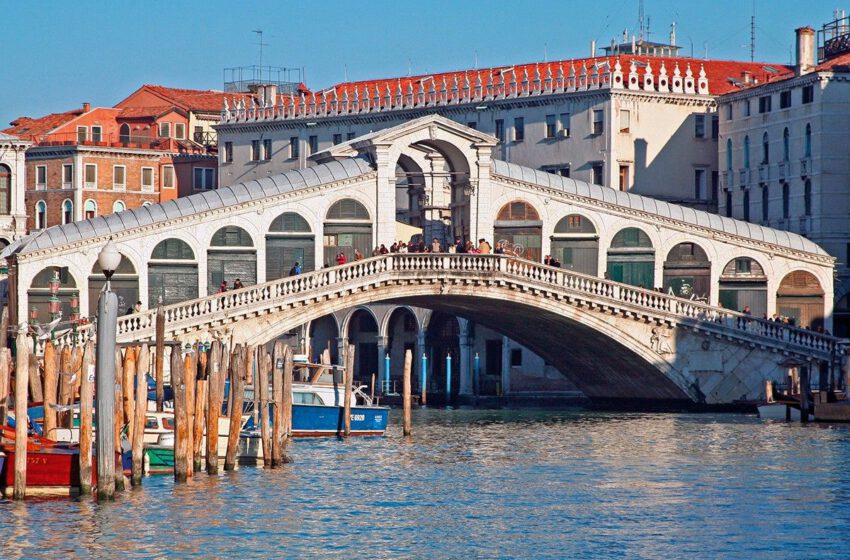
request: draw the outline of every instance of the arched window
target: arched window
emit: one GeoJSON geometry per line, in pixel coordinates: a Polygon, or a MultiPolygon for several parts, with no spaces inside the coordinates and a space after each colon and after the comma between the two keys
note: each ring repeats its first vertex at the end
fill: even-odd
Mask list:
{"type": "Polygon", "coordinates": [[[811,216],[812,212],[812,195],[811,180],[806,179],[804,186],[804,211],[806,216],[811,216]]]}
{"type": "Polygon", "coordinates": [[[353,199],[343,199],[334,203],[329,209],[326,215],[326,220],[370,220],[369,213],[365,206],[353,199]]]}
{"type": "Polygon", "coordinates": [[[44,229],[46,226],[46,221],[47,205],[45,201],[38,201],[35,206],[35,229],[44,229]]]}
{"type": "Polygon", "coordinates": [[[5,214],[9,214],[11,211],[12,185],[11,176],[11,169],[4,165],[0,165],[0,213],[5,214]]]}
{"type": "Polygon", "coordinates": [[[66,224],[70,223],[74,221],[73,210],[73,202],[67,198],[63,203],[62,208],[62,224],[66,224]]]}
{"type": "Polygon", "coordinates": [[[807,124],[805,129],[804,152],[804,157],[811,157],[811,141],[812,131],[811,124],[807,124]]]}
{"type": "Polygon", "coordinates": [[[790,133],[788,128],[786,127],[783,133],[783,161],[788,162],[790,159],[790,133]]]}
{"type": "Polygon", "coordinates": [[[744,155],[744,168],[749,169],[750,165],[750,148],[749,137],[745,135],[743,147],[744,152],[743,157],[744,155]]]}
{"type": "Polygon", "coordinates": [[[515,200],[506,204],[499,210],[494,223],[494,241],[503,245],[506,251],[537,262],[542,261],[542,222],[536,209],[530,204],[521,200],[515,200]]]}
{"type": "Polygon", "coordinates": [[[651,289],[655,287],[654,278],[654,262],[655,254],[651,240],[645,232],[637,228],[630,227],[619,231],[613,238],[608,250],[607,265],[608,278],[614,281],[651,289]]]}
{"type": "Polygon", "coordinates": [[[235,281],[238,280],[245,286],[256,284],[257,277],[256,254],[252,237],[246,230],[237,226],[225,226],[216,231],[212,237],[207,253],[208,291],[209,296],[218,291],[223,281],[232,287],[235,281]]]}
{"type": "Polygon", "coordinates": [[[122,212],[126,210],[125,204],[121,201],[119,200],[113,203],[113,213],[115,213],[122,212]]]}
{"type": "Polygon", "coordinates": [[[570,270],[595,276],[598,272],[598,236],[593,223],[584,216],[577,214],[569,214],[559,220],[555,226],[551,242],[550,255],[561,263],[562,267],[570,270]]]}
{"type": "Polygon", "coordinates": [[[90,200],[86,200],[84,207],[84,214],[85,219],[94,219],[97,215],[97,205],[94,200],[88,199],[90,200]]]}
{"type": "Polygon", "coordinates": [[[731,175],[733,168],[733,153],[732,155],[733,144],[731,139],[727,139],[726,148],[726,165],[727,169],[731,175]]]}
{"type": "Polygon", "coordinates": [[[120,143],[126,144],[130,143],[130,126],[125,123],[121,125],[119,132],[119,139],[120,143]]]}
{"type": "Polygon", "coordinates": [[[765,224],[769,218],[769,193],[768,186],[764,185],[762,188],[762,220],[765,224]]]}
{"type": "Polygon", "coordinates": [[[352,199],[343,199],[334,203],[327,211],[323,231],[324,264],[329,265],[336,262],[336,258],[339,253],[344,253],[348,262],[354,261],[355,249],[365,256],[372,253],[372,225],[368,210],[364,205],[352,199]]]}
{"type": "Polygon", "coordinates": [[[148,267],[148,305],[152,307],[160,303],[166,305],[197,298],[199,282],[198,275],[198,268],[193,250],[186,242],[173,238],[161,241],[153,250],[148,267]]]}
{"type": "Polygon", "coordinates": [[[790,190],[788,182],[782,184],[782,204],[783,218],[785,219],[789,218],[790,214],[790,190]]]}

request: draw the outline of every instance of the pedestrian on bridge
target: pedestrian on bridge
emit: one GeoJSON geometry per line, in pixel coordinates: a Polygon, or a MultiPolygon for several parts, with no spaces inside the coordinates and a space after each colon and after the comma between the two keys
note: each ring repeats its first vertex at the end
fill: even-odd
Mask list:
{"type": "Polygon", "coordinates": [[[227,291],[228,289],[228,285],[226,280],[223,280],[220,285],[219,288],[219,293],[223,293],[227,291]]]}
{"type": "Polygon", "coordinates": [[[490,254],[492,249],[490,244],[483,238],[479,239],[478,252],[481,254],[490,254]]]}
{"type": "Polygon", "coordinates": [[[300,261],[295,261],[294,265],[293,266],[290,270],[289,272],[289,276],[295,276],[301,274],[302,270],[301,266],[299,262],[300,261]]]}
{"type": "Polygon", "coordinates": [[[338,265],[342,265],[346,264],[347,260],[347,258],[344,252],[339,252],[336,257],[337,266],[338,265]]]}
{"type": "Polygon", "coordinates": [[[438,238],[434,237],[432,240],[431,245],[431,252],[434,253],[438,253],[442,252],[442,249],[441,244],[438,238]]]}

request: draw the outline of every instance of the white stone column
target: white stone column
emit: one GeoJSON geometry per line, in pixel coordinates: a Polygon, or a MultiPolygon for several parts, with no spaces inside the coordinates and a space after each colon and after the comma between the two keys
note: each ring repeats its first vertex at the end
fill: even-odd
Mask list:
{"type": "Polygon", "coordinates": [[[460,353],[458,366],[459,378],[459,395],[473,395],[472,367],[472,354],[471,350],[472,346],[472,338],[470,335],[471,325],[469,320],[458,318],[460,328],[459,337],[459,345],[460,353]]]}
{"type": "Polygon", "coordinates": [[[423,373],[422,368],[422,355],[427,354],[426,349],[426,333],[424,330],[420,330],[417,335],[416,351],[414,357],[414,364],[413,371],[417,372],[418,374],[412,384],[413,387],[418,387],[418,392],[421,394],[423,373]]]}
{"type": "Polygon", "coordinates": [[[478,239],[485,238],[494,248],[496,241],[494,237],[494,223],[495,217],[493,208],[491,208],[492,190],[491,180],[492,146],[488,144],[477,147],[477,155],[476,164],[473,174],[478,176],[471,179],[475,187],[475,191],[470,200],[470,225],[473,241],[477,244],[478,239]]]}
{"type": "Polygon", "coordinates": [[[337,365],[344,366],[344,360],[347,349],[348,341],[349,341],[348,337],[336,337],[338,353],[337,360],[337,365]]]}
{"type": "Polygon", "coordinates": [[[377,169],[376,192],[376,215],[374,219],[375,226],[374,237],[374,246],[385,244],[388,248],[396,238],[395,227],[396,209],[394,188],[395,184],[395,174],[394,161],[390,161],[389,146],[378,145],[375,153],[377,169]]]}
{"type": "Polygon", "coordinates": [[[507,336],[503,336],[502,343],[502,365],[501,376],[502,394],[506,395],[510,393],[510,373],[511,369],[510,362],[510,340],[507,336]]]}
{"type": "Polygon", "coordinates": [[[25,152],[30,143],[25,143],[14,147],[15,154],[14,156],[12,184],[13,192],[10,209],[15,221],[15,239],[26,234],[27,224],[26,224],[28,212],[26,205],[25,192],[26,194],[26,161],[25,152]]]}

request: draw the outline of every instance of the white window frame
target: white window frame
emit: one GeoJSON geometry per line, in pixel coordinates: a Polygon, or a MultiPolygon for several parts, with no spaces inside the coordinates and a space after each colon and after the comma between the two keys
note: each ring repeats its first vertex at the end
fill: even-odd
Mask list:
{"type": "MultiPolygon", "coordinates": [[[[630,133],[631,123],[631,109],[619,109],[619,132],[626,134],[630,133]]],[[[604,114],[602,123],[604,123],[604,114]]]]}
{"type": "Polygon", "coordinates": [[[86,163],[84,167],[84,178],[83,176],[84,184],[86,189],[91,189],[96,190],[98,187],[98,168],[97,164],[86,163]],[[90,167],[94,169],[94,182],[87,181],[88,174],[87,172],[90,167]]]}
{"type": "Polygon", "coordinates": [[[98,207],[97,202],[93,199],[85,199],[83,206],[83,215],[84,219],[91,219],[98,216],[98,207]],[[89,205],[90,202],[94,208],[92,218],[87,217],[87,213],[88,211],[86,207],[89,205]]]}
{"type": "Polygon", "coordinates": [[[269,161],[272,159],[273,147],[273,143],[271,139],[263,139],[261,143],[261,159],[264,161],[269,161]]]}
{"type": "Polygon", "coordinates": [[[158,125],[158,138],[171,138],[171,122],[159,122],[158,125]],[[163,132],[164,131],[167,133],[163,134],[163,132]]]}
{"type": "Polygon", "coordinates": [[[127,172],[126,165],[113,165],[113,178],[112,182],[113,190],[119,190],[123,191],[126,190],[127,178],[127,172]],[[120,183],[116,182],[116,172],[118,169],[122,169],[122,182],[120,183]]]}
{"type": "Polygon", "coordinates": [[[559,128],[558,133],[561,137],[565,138],[569,138],[571,134],[570,121],[571,113],[567,112],[559,113],[558,122],[558,126],[559,128]]]}
{"type": "Polygon", "coordinates": [[[164,189],[172,189],[176,188],[176,177],[173,165],[166,165],[162,167],[161,173],[162,187],[164,189]],[[169,187],[166,183],[166,180],[170,177],[172,183],[169,187]]]}
{"type": "Polygon", "coordinates": [[[74,164],[62,164],[62,189],[69,189],[73,188],[74,176],[74,164]],[[70,170],[70,177],[67,177],[68,174],[67,171],[70,170]]]}
{"type": "Polygon", "coordinates": [[[47,190],[47,165],[36,165],[35,184],[35,190],[47,190]],[[44,177],[40,177],[41,174],[44,177]]]}
{"type": "Polygon", "coordinates": [[[603,109],[591,109],[590,115],[591,121],[591,135],[600,135],[604,134],[605,126],[605,115],[603,109]],[[598,121],[599,124],[599,128],[597,132],[596,125],[598,121]],[[601,117],[597,122],[597,119],[596,121],[597,114],[601,117]]]}
{"type": "Polygon", "coordinates": [[[142,192],[155,192],[155,169],[152,167],[142,167],[140,175],[140,187],[142,192]],[[150,172],[150,180],[149,184],[145,184],[145,174],[146,170],[150,172]]]}
{"type": "Polygon", "coordinates": [[[63,225],[74,221],[74,202],[70,199],[65,199],[62,203],[60,208],[61,212],[61,224],[63,225]],[[66,219],[66,204],[70,202],[70,221],[66,219]]]}
{"type": "Polygon", "coordinates": [[[88,128],[84,126],[76,126],[76,143],[83,143],[88,141],[89,137],[88,128]],[[81,135],[81,131],[82,133],[82,138],[81,135]]]}
{"type": "Polygon", "coordinates": [[[126,211],[127,207],[125,203],[121,200],[114,200],[113,205],[112,212],[115,213],[119,212],[126,211]],[[116,205],[119,205],[117,204],[121,204],[123,208],[122,210],[116,210],[116,205]]]}
{"type": "Polygon", "coordinates": [[[46,227],[47,215],[47,204],[45,200],[40,200],[36,202],[34,209],[34,223],[35,229],[43,229],[46,227]],[[44,211],[40,220],[39,206],[42,206],[43,204],[44,211]]]}
{"type": "Polygon", "coordinates": [[[300,155],[300,138],[296,136],[292,136],[294,137],[290,137],[289,150],[289,159],[298,159],[300,155]]]}
{"type": "Polygon", "coordinates": [[[186,127],[185,123],[174,123],[174,134],[176,139],[186,139],[186,127]]]}
{"type": "Polygon", "coordinates": [[[102,126],[97,125],[93,125],[90,129],[91,139],[94,142],[103,142],[103,131],[102,126]],[[97,138],[95,138],[95,131],[97,131],[97,138]]]}

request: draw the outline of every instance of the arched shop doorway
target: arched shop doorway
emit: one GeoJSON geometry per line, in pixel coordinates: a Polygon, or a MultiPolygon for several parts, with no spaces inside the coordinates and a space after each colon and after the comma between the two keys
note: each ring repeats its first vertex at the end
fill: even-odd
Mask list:
{"type": "Polygon", "coordinates": [[[266,280],[270,281],[287,276],[296,262],[300,264],[304,272],[315,270],[315,238],[307,221],[299,214],[292,212],[286,212],[277,217],[272,223],[266,236],[266,280]]]}
{"type": "Polygon", "coordinates": [[[596,276],[598,272],[598,263],[599,239],[594,226],[586,217],[576,214],[571,214],[559,220],[555,227],[551,242],[551,255],[561,262],[562,268],[576,272],[596,276]]]}
{"type": "Polygon", "coordinates": [[[185,242],[179,239],[171,238],[160,242],[153,250],[148,266],[148,306],[153,307],[159,304],[167,305],[197,298],[199,288],[198,265],[191,247],[185,242]]]}
{"type": "Polygon", "coordinates": [[[352,199],[343,199],[334,203],[327,212],[323,230],[324,265],[336,265],[336,255],[341,252],[345,255],[348,262],[353,261],[355,248],[365,256],[370,256],[372,252],[372,224],[369,213],[365,206],[352,199]]]}
{"type": "Polygon", "coordinates": [[[777,311],[780,315],[793,319],[795,325],[816,330],[823,327],[824,321],[824,291],[816,277],[807,271],[794,271],[784,277],[777,292],[777,311]]]}
{"type": "Polygon", "coordinates": [[[664,291],[683,298],[700,300],[706,303],[710,301],[711,283],[711,264],[704,250],[694,243],[687,242],[678,244],[670,250],[664,263],[663,272],[663,285],[664,291]]]}
{"type": "Polygon", "coordinates": [[[542,243],[542,222],[537,211],[527,202],[520,200],[515,200],[503,206],[498,212],[494,226],[495,243],[506,242],[509,247],[522,248],[518,256],[538,262],[542,261],[541,247],[542,243]]]}
{"type": "Polygon", "coordinates": [[[220,229],[213,235],[207,254],[207,281],[208,296],[218,292],[220,286],[223,281],[227,282],[228,288],[232,288],[234,280],[239,279],[244,286],[256,284],[257,257],[252,238],[245,229],[235,226],[227,226],[220,229]]]}
{"type": "Polygon", "coordinates": [[[736,311],[743,311],[745,307],[750,307],[753,316],[761,317],[767,314],[767,277],[761,265],[753,259],[746,257],[741,257],[730,260],[721,273],[719,284],[719,302],[721,306],[736,311]]]}
{"type": "Polygon", "coordinates": [[[654,288],[654,266],[655,254],[651,241],[645,232],[637,228],[625,228],[615,235],[608,251],[607,270],[610,279],[615,281],[649,289],[654,288]]]}

